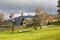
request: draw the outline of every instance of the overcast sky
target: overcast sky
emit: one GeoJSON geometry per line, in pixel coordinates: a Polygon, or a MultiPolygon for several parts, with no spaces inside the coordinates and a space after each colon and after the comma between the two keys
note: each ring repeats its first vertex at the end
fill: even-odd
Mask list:
{"type": "Polygon", "coordinates": [[[11,9],[15,11],[16,13],[20,12],[18,11],[23,9],[24,11],[30,13],[28,14],[33,14],[33,13],[37,7],[40,7],[44,10],[52,14],[56,14],[57,9],[56,5],[57,7],[57,0],[0,0],[0,10],[3,10],[6,14],[9,13],[9,12],[11,9]]]}

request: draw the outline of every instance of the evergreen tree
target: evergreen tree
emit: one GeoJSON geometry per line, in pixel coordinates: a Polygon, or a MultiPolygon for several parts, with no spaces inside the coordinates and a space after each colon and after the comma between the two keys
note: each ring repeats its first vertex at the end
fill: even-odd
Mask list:
{"type": "Polygon", "coordinates": [[[58,23],[60,20],[60,0],[58,0],[58,4],[57,8],[58,6],[58,12],[57,10],[58,14],[58,23]]]}

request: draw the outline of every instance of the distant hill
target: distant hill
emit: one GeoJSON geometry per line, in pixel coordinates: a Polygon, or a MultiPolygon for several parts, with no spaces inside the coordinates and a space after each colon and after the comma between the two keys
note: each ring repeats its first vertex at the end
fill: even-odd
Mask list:
{"type": "Polygon", "coordinates": [[[23,18],[33,18],[35,16],[23,16],[23,18]]]}

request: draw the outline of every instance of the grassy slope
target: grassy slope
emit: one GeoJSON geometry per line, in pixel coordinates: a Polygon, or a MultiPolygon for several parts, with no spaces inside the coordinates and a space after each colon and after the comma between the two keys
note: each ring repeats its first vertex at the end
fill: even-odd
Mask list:
{"type": "Polygon", "coordinates": [[[60,40],[60,27],[59,26],[53,27],[55,26],[50,26],[50,27],[42,29],[37,28],[39,29],[37,30],[32,29],[34,28],[29,28],[30,32],[20,33],[11,34],[8,32],[9,33],[5,32],[7,33],[3,32],[0,32],[0,40],[60,40]]]}

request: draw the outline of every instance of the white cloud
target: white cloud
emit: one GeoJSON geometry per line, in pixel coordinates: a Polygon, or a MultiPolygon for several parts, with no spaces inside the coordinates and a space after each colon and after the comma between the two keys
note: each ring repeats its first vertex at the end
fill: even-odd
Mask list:
{"type": "Polygon", "coordinates": [[[43,8],[47,8],[50,7],[55,9],[57,5],[57,0],[1,0],[0,2],[5,5],[5,6],[9,8],[9,7],[13,6],[16,7],[20,7],[24,8],[26,6],[35,6],[33,5],[39,6],[43,8]]]}
{"type": "Polygon", "coordinates": [[[18,5],[31,5],[35,4],[39,5],[40,3],[40,5],[44,4],[48,5],[46,4],[56,5],[56,1],[58,0],[2,0],[2,3],[7,4],[18,5]]]}
{"type": "MultiPolygon", "coordinates": [[[[35,15],[35,13],[25,13],[27,12],[23,13],[23,17],[24,16],[32,15],[31,16],[35,15]]],[[[14,16],[14,18],[22,15],[18,13],[15,13],[14,16]]],[[[6,19],[9,19],[9,14],[7,14],[5,15],[6,19]]]]}
{"type": "MultiPolygon", "coordinates": [[[[49,12],[56,12],[57,7],[56,6],[57,6],[57,0],[0,0],[1,3],[0,4],[2,3],[2,4],[6,5],[7,8],[8,9],[12,7],[12,9],[26,8],[24,10],[27,10],[30,11],[34,9],[35,10],[36,7],[40,6],[41,7],[47,11],[49,12]],[[34,5],[36,5],[34,6],[34,5]],[[35,6],[37,6],[35,7],[35,6]],[[14,7],[16,7],[14,8],[14,7]],[[9,5],[10,5],[10,6],[9,5]]],[[[5,6],[2,7],[5,8],[5,6]]],[[[31,14],[31,13],[28,13],[28,14],[31,14]]],[[[27,15],[26,13],[25,15],[27,15]]],[[[6,9],[5,9],[6,10],[6,9]]]]}

